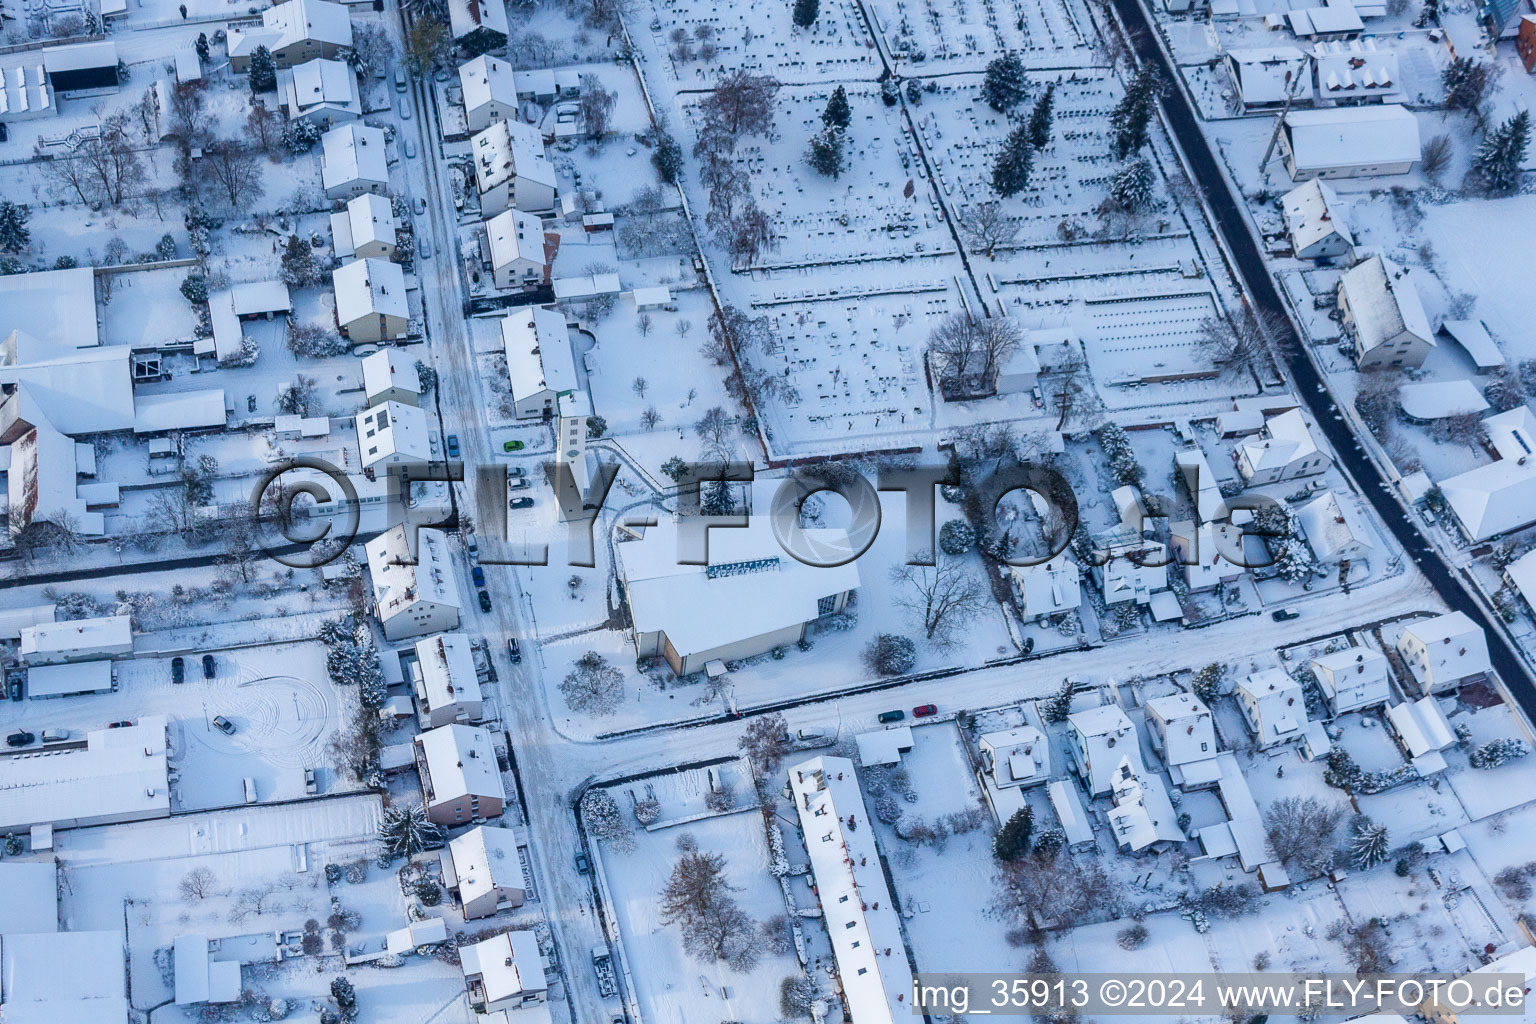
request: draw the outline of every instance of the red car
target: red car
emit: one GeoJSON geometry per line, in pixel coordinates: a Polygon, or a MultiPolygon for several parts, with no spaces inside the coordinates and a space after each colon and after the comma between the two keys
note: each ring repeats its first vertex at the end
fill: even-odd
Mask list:
{"type": "Polygon", "coordinates": [[[936,705],[930,703],[917,706],[912,709],[913,716],[919,718],[933,716],[937,714],[938,710],[936,705]]]}

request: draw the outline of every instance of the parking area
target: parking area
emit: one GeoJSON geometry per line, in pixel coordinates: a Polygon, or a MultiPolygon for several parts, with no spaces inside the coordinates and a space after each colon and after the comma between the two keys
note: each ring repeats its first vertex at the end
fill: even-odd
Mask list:
{"type": "Polygon", "coordinates": [[[178,810],[208,809],[245,803],[248,778],[258,803],[305,797],[305,769],[316,769],[316,787],[320,793],[354,788],[332,771],[326,749],[332,735],[352,717],[356,693],[335,688],[327,674],[325,647],[315,641],[213,652],[212,678],[205,677],[201,654],[183,656],[183,683],[173,683],[172,657],[141,657],[114,662],[117,689],[109,693],[0,702],[0,731],[68,729],[72,740],[83,740],[87,732],[148,714],[166,715],[171,721],[173,807],[178,810]],[[215,726],[215,717],[228,721],[229,733],[215,726]]]}

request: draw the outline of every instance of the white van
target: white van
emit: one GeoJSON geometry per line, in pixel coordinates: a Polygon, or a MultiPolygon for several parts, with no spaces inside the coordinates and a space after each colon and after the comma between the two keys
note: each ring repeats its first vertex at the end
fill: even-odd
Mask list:
{"type": "Polygon", "coordinates": [[[253,778],[247,777],[244,780],[244,785],[245,803],[250,804],[257,802],[256,784],[253,778]]]}

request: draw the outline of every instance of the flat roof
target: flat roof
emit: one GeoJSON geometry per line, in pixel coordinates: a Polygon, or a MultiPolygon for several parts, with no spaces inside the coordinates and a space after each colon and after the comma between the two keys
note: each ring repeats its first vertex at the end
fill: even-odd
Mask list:
{"type": "Polygon", "coordinates": [[[110,690],[112,684],[113,664],[109,659],[51,665],[30,666],[26,673],[26,692],[29,697],[61,696],[110,690]]]}
{"type": "Polygon", "coordinates": [[[226,426],[228,417],[225,392],[221,387],[192,391],[151,394],[136,394],[135,399],[134,432],[139,434],[220,427],[226,426]]]}
{"type": "Polygon", "coordinates": [[[1389,165],[1418,162],[1422,154],[1418,121],[1413,112],[1398,104],[1291,111],[1285,121],[1297,170],[1307,171],[1366,165],[1389,165]]]}
{"type": "Polygon", "coordinates": [[[164,716],[144,716],[135,726],[89,732],[86,747],[42,748],[4,757],[0,763],[6,782],[0,789],[0,832],[47,823],[63,828],[164,816],[170,813],[166,734],[167,720],[164,716]]]}
{"type": "Polygon", "coordinates": [[[0,276],[0,336],[17,329],[41,340],[71,347],[96,346],[99,342],[93,270],[90,266],[0,276]]]}

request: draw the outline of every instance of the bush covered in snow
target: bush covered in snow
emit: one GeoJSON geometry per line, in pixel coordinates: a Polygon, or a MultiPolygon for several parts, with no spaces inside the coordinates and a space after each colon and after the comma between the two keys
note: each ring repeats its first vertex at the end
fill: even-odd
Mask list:
{"type": "Polygon", "coordinates": [[[911,639],[900,635],[886,633],[878,636],[869,644],[864,653],[865,662],[871,670],[882,676],[892,676],[901,675],[911,671],[915,663],[915,644],[911,639]]]}
{"type": "Polygon", "coordinates": [[[1486,770],[1498,767],[1510,761],[1525,757],[1531,752],[1523,740],[1515,738],[1497,738],[1481,745],[1470,754],[1469,761],[1473,767],[1486,770]]]}

